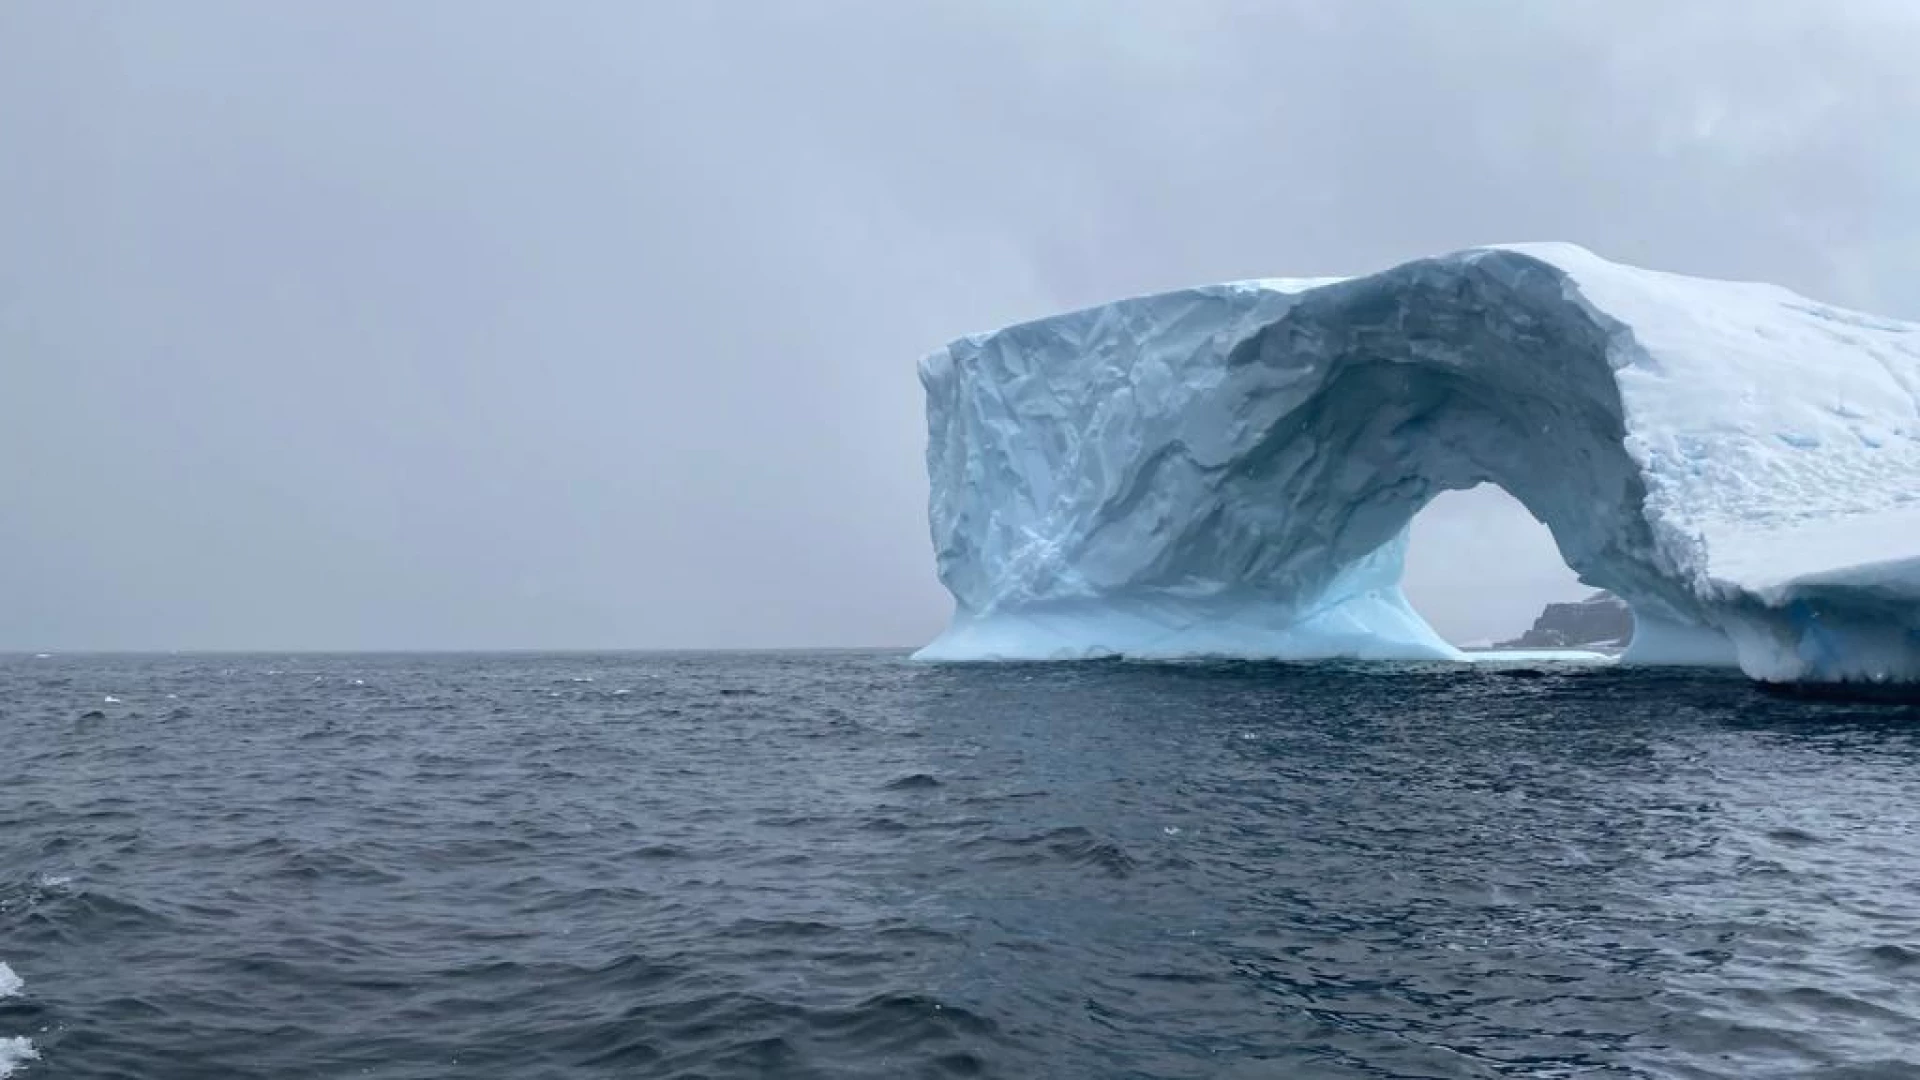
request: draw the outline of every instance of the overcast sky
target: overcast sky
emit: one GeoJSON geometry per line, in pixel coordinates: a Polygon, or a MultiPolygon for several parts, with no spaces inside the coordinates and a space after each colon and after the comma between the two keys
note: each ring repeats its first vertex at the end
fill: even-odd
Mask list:
{"type": "MultiPolygon", "coordinates": [[[[1477,243],[1565,238],[1628,262],[1705,275],[1770,279],[1839,304],[1920,317],[1920,5],[1909,0],[1499,3],[1070,2],[511,3],[8,0],[0,5],[0,648],[446,648],[919,644],[947,617],[926,537],[919,355],[955,335],[1125,294],[1247,276],[1354,273],[1477,243]]],[[[1547,596],[1578,592],[1539,527],[1510,503],[1462,495],[1418,521],[1410,591],[1443,631],[1469,639],[1519,629],[1547,596]]]]}

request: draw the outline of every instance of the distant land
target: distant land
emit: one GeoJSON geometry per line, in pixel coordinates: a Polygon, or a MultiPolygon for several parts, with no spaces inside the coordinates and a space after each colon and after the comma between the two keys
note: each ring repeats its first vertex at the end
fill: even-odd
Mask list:
{"type": "Polygon", "coordinates": [[[1536,619],[1531,628],[1519,637],[1495,644],[1492,648],[1500,650],[1585,649],[1602,652],[1618,652],[1625,649],[1633,633],[1632,615],[1626,603],[1603,589],[1578,602],[1549,603],[1536,619]]]}

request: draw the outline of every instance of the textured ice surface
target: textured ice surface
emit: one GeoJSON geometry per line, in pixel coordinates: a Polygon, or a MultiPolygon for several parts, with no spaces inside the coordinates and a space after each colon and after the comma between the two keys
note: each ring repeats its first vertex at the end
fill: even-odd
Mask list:
{"type": "Polygon", "coordinates": [[[1586,584],[1619,594],[1636,612],[1631,662],[1734,663],[1764,679],[1920,679],[1920,327],[1831,307],[1769,285],[1710,281],[1619,266],[1569,244],[1464,251],[1349,280],[1279,279],[1192,289],[1113,303],[958,340],[922,361],[930,430],[931,524],[940,576],[957,601],[952,626],[919,655],[934,660],[1185,656],[1458,658],[1408,605],[1399,586],[1408,521],[1437,493],[1490,481],[1504,487],[1551,529],[1563,556],[1586,584]]]}

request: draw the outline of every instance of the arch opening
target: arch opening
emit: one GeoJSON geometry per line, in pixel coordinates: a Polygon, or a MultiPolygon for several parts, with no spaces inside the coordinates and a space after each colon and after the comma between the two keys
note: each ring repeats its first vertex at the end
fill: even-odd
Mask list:
{"type": "Polygon", "coordinates": [[[1618,623],[1627,617],[1623,603],[1595,607],[1587,619],[1553,618],[1535,634],[1535,625],[1549,604],[1577,605],[1599,595],[1567,565],[1549,529],[1531,515],[1519,501],[1497,485],[1488,483],[1469,489],[1443,492],[1422,509],[1411,522],[1402,586],[1410,604],[1449,644],[1468,650],[1496,648],[1598,648],[1607,652],[1623,646],[1631,628],[1618,623]]]}

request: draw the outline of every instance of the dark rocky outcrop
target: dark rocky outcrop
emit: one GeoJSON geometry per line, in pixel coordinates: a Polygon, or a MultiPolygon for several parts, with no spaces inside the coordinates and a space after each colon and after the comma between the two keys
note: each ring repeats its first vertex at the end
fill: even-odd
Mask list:
{"type": "Polygon", "coordinates": [[[1563,649],[1588,649],[1600,651],[1617,651],[1625,648],[1633,633],[1633,617],[1626,604],[1608,591],[1599,591],[1579,602],[1548,604],[1529,630],[1518,638],[1496,644],[1495,648],[1505,650],[1563,649]]]}

